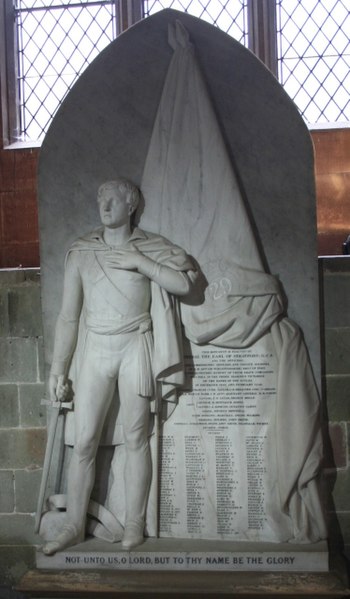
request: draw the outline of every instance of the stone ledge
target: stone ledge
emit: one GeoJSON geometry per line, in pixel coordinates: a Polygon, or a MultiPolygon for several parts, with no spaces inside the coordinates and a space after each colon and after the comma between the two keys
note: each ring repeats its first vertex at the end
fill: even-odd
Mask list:
{"type": "Polygon", "coordinates": [[[162,571],[194,571],[211,572],[215,571],[238,572],[244,571],[269,572],[325,572],[329,570],[329,558],[327,545],[325,541],[307,544],[256,542],[219,540],[166,538],[146,538],[141,546],[129,552],[123,550],[118,543],[112,544],[99,539],[88,537],[84,542],[59,552],[52,556],[47,556],[38,550],[36,564],[38,569],[63,571],[74,570],[102,569],[109,571],[153,571],[158,573],[162,571]]]}
{"type": "Polygon", "coordinates": [[[27,282],[31,282],[40,283],[40,269],[36,267],[31,268],[10,268],[0,269],[0,287],[5,286],[20,285],[27,282]]]}
{"type": "Polygon", "coordinates": [[[350,272],[350,256],[331,256],[319,257],[319,261],[325,273],[337,273],[341,272],[348,273],[350,272]]]}
{"type": "Polygon", "coordinates": [[[127,598],[155,597],[159,599],[167,599],[171,596],[184,599],[196,596],[203,598],[216,597],[248,597],[252,598],[281,597],[297,598],[318,597],[337,598],[350,596],[350,591],[336,572],[322,573],[275,573],[241,572],[137,572],[84,571],[56,572],[35,570],[27,572],[16,588],[34,598],[44,597],[49,598],[53,597],[68,598],[82,597],[86,599],[90,597],[127,598]]]}

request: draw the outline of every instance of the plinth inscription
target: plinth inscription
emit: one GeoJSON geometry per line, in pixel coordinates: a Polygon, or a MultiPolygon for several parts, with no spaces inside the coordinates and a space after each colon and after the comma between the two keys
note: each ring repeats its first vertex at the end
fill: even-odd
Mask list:
{"type": "Polygon", "coordinates": [[[56,569],[98,569],[121,570],[160,570],[245,571],[249,570],[264,571],[326,571],[328,567],[328,557],[326,543],[318,543],[310,545],[295,545],[285,544],[279,545],[266,543],[253,546],[249,543],[237,543],[223,542],[218,550],[216,541],[174,540],[170,542],[165,539],[147,539],[140,550],[129,552],[121,551],[119,544],[112,545],[93,539],[89,539],[85,543],[50,557],[46,556],[42,553],[37,553],[37,568],[56,569]]]}

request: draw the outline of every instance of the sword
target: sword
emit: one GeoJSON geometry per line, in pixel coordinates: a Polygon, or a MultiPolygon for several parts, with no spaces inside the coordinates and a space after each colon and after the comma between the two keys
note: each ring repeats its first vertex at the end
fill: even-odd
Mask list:
{"type": "Polygon", "coordinates": [[[58,382],[56,392],[57,401],[55,401],[44,399],[41,402],[42,405],[48,405],[53,408],[51,414],[48,431],[47,442],[43,467],[43,470],[39,493],[35,518],[35,525],[34,529],[35,533],[39,532],[40,525],[44,502],[46,489],[49,475],[57,426],[58,422],[58,418],[62,409],[72,409],[72,402],[67,402],[61,401],[66,397],[67,391],[67,387],[64,383],[64,376],[60,375],[58,378],[58,382]]]}

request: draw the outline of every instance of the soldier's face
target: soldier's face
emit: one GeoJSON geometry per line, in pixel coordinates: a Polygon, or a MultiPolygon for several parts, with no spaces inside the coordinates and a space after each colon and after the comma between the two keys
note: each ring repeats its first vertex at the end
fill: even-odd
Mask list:
{"type": "Polygon", "coordinates": [[[115,228],[121,226],[127,222],[128,222],[130,214],[129,210],[129,206],[126,201],[127,197],[126,193],[122,192],[115,188],[110,187],[104,189],[99,193],[98,200],[101,221],[104,226],[111,228],[115,228]]]}

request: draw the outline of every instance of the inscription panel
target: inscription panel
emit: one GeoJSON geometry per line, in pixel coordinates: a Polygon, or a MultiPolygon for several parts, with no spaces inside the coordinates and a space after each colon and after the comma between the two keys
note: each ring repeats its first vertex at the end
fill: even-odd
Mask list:
{"type": "Polygon", "coordinates": [[[220,348],[191,346],[186,356],[187,385],[171,418],[164,425],[160,441],[161,453],[160,484],[160,537],[197,538],[214,538],[232,540],[261,540],[280,541],[287,540],[291,535],[289,519],[281,513],[279,504],[275,428],[277,393],[277,360],[270,335],[267,335],[251,348],[242,350],[235,350],[220,348]]]}
{"type": "Polygon", "coordinates": [[[103,550],[100,542],[93,540],[87,543],[88,549],[83,550],[81,546],[68,549],[49,557],[37,551],[36,559],[38,568],[67,570],[72,569],[146,570],[169,570],[242,571],[252,570],[257,571],[328,571],[328,558],[327,547],[325,543],[299,546],[291,545],[276,546],[267,544],[253,550],[251,546],[244,544],[239,547],[235,544],[224,543],[225,547],[216,550],[211,541],[201,541],[203,548],[191,547],[194,541],[181,541],[181,548],[177,547],[175,540],[173,550],[163,546],[167,540],[146,540],[141,549],[130,552],[121,551],[118,545],[104,544],[103,550]]]}

